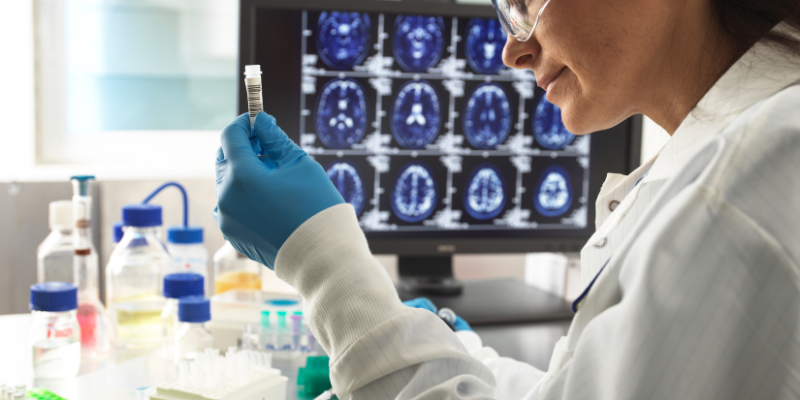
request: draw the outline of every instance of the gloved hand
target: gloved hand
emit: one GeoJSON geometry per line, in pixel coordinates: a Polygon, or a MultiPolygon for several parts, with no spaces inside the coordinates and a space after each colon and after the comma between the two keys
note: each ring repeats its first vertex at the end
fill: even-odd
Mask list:
{"type": "MultiPolygon", "coordinates": [[[[437,307],[429,299],[424,297],[414,299],[403,302],[403,304],[410,307],[415,308],[425,309],[434,313],[438,315],[437,311],[437,307]]],[[[459,316],[454,314],[455,316],[455,320],[453,324],[455,331],[472,330],[469,324],[459,316]]]]}
{"type": "Polygon", "coordinates": [[[292,233],[304,222],[319,212],[345,202],[320,164],[313,160],[278,127],[274,118],[261,111],[257,116],[251,129],[248,112],[239,116],[223,130],[216,161],[216,183],[217,205],[212,213],[224,236],[240,253],[272,269],[279,249],[292,233]],[[259,158],[259,152],[270,157],[259,158]]]}

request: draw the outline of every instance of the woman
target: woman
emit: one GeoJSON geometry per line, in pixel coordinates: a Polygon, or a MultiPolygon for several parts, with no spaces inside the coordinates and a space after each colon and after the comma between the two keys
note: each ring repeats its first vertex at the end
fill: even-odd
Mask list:
{"type": "Polygon", "coordinates": [[[266,114],[258,115],[252,136],[246,113],[225,129],[217,161],[218,207],[214,214],[224,234],[240,252],[275,269],[278,276],[298,288],[306,300],[312,328],[331,358],[333,388],[341,398],[366,399],[495,399],[800,398],[800,172],[800,4],[795,0],[608,0],[554,0],[551,5],[540,0],[496,0],[496,6],[509,34],[503,57],[509,67],[532,69],[551,101],[561,107],[565,126],[578,135],[608,128],[637,112],[647,115],[673,136],[659,154],[628,176],[609,175],[597,201],[597,231],[581,253],[585,290],[568,335],[559,341],[546,373],[473,344],[468,350],[432,313],[402,306],[387,276],[371,255],[351,207],[345,205],[322,168],[292,143],[266,114]],[[271,157],[261,162],[252,149],[259,143],[271,157]]]}

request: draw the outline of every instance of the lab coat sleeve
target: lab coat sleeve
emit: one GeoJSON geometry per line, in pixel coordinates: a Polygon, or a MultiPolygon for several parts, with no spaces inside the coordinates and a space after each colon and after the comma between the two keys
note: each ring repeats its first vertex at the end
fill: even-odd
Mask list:
{"type": "Polygon", "coordinates": [[[334,390],[342,399],[482,399],[495,397],[495,380],[491,369],[468,352],[454,333],[434,314],[426,310],[403,306],[387,273],[371,254],[351,205],[343,204],[327,209],[308,220],[291,235],[278,254],[275,269],[279,277],[296,288],[303,297],[311,328],[319,342],[331,358],[331,378],[334,390]]]}
{"type": "MultiPolygon", "coordinates": [[[[635,241],[629,253],[621,255],[623,261],[617,275],[612,275],[620,284],[606,286],[619,288],[617,304],[602,311],[589,321],[576,343],[569,345],[572,357],[542,381],[539,399],[563,399],[708,399],[797,398],[800,393],[800,371],[796,360],[800,359],[800,284],[797,265],[776,238],[757,221],[721,196],[718,188],[693,184],[679,193],[655,218],[635,241]]],[[[584,308],[594,307],[587,299],[584,308]]]]}

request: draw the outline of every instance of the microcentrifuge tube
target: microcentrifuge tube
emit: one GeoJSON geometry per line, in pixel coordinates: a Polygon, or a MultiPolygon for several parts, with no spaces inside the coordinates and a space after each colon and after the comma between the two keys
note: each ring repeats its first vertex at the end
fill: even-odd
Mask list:
{"type": "Polygon", "coordinates": [[[257,114],[263,110],[262,86],[261,77],[261,70],[260,65],[245,65],[245,79],[244,79],[247,95],[247,102],[251,125],[252,127],[257,114]]]}

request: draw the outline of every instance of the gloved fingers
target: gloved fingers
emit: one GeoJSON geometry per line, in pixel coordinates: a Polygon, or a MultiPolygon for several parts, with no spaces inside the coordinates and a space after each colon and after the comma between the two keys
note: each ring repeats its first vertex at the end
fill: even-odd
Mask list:
{"type": "Polygon", "coordinates": [[[224,128],[220,137],[222,151],[225,159],[236,159],[244,157],[257,157],[252,147],[249,137],[251,129],[250,128],[249,113],[244,113],[232,121],[229,125],[224,128]]]}
{"type": "Polygon", "coordinates": [[[275,118],[270,115],[263,112],[259,112],[254,123],[254,128],[256,135],[261,143],[261,148],[265,155],[268,155],[271,160],[278,165],[291,161],[305,154],[305,152],[290,139],[276,123],[275,118]]]}
{"type": "Polygon", "coordinates": [[[453,324],[456,331],[468,330],[472,330],[470,325],[462,318],[460,316],[456,315],[456,319],[454,324],[453,324]]]}
{"type": "Polygon", "coordinates": [[[434,313],[435,315],[437,312],[437,308],[430,299],[423,297],[414,299],[403,302],[403,304],[410,307],[417,308],[425,309],[434,313]]]}

